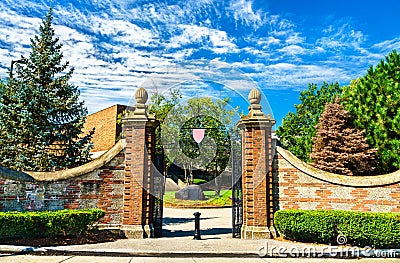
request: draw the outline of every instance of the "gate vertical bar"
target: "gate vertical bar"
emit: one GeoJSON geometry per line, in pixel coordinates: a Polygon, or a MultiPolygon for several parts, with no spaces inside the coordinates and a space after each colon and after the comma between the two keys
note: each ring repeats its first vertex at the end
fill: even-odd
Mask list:
{"type": "Polygon", "coordinates": [[[154,200],[153,216],[152,214],[153,219],[154,237],[162,237],[162,230],[163,208],[163,198],[165,186],[164,173],[164,157],[163,152],[157,152],[155,159],[155,165],[153,175],[153,179],[152,192],[154,200]]]}
{"type": "Polygon", "coordinates": [[[231,155],[232,169],[232,238],[241,238],[241,230],[243,222],[243,213],[242,190],[242,150],[241,135],[239,138],[233,141],[231,151],[232,151],[231,155]]]}

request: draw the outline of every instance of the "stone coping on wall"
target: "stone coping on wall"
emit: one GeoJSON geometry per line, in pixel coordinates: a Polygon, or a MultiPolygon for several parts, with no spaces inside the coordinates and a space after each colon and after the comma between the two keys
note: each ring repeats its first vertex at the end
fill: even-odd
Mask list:
{"type": "Polygon", "coordinates": [[[118,154],[123,150],[125,145],[123,140],[119,140],[112,148],[97,158],[86,164],[74,168],[52,172],[24,172],[31,176],[38,181],[55,181],[64,180],[72,178],[89,173],[103,166],[109,162],[118,154]]]}
{"type": "Polygon", "coordinates": [[[372,176],[349,176],[341,175],[323,171],[312,166],[302,161],[296,157],[289,151],[277,146],[276,148],[278,153],[288,162],[294,167],[304,173],[312,177],[329,183],[347,186],[360,187],[372,187],[388,185],[394,184],[400,182],[400,170],[389,174],[372,176]]]}
{"type": "Polygon", "coordinates": [[[28,174],[24,172],[13,170],[4,167],[0,167],[0,178],[3,179],[7,179],[17,181],[26,181],[31,182],[35,180],[33,177],[28,174]]]}

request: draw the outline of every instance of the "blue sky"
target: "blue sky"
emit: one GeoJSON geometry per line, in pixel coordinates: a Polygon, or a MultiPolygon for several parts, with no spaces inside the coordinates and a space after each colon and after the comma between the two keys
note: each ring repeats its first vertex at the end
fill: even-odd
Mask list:
{"type": "MultiPolygon", "coordinates": [[[[216,96],[226,95],[235,98],[228,90],[234,90],[243,97],[253,85],[260,87],[268,100],[278,125],[289,110],[293,111],[300,91],[305,89],[309,83],[336,82],[346,86],[353,79],[364,75],[370,65],[374,65],[392,50],[400,48],[400,33],[398,13],[400,1],[394,0],[371,1],[263,0],[226,0],[222,1],[200,0],[149,1],[137,0],[53,0],[55,30],[64,46],[64,55],[75,69],[72,81],[79,87],[90,113],[117,103],[128,104],[136,89],[142,85],[162,90],[183,81],[191,80],[190,74],[216,82],[221,81],[220,75],[224,76],[223,84],[230,85],[230,89],[218,90],[217,85],[207,87],[188,85],[184,87],[185,96],[216,96]],[[220,69],[234,68],[229,77],[220,69]],[[159,75],[171,77],[172,81],[160,81],[159,75]],[[191,61],[202,68],[190,67],[191,61]],[[203,66],[208,63],[213,66],[203,66]]],[[[0,77],[5,78],[11,61],[29,53],[29,38],[37,33],[38,26],[48,9],[50,0],[1,0],[0,8],[0,77]]],[[[237,102],[245,110],[244,102],[237,102]]]]}

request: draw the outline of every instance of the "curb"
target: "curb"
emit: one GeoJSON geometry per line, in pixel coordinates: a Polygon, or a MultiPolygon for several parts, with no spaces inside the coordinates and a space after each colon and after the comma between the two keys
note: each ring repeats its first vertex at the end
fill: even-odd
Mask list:
{"type": "Polygon", "coordinates": [[[134,251],[130,252],[114,251],[86,251],[80,250],[78,251],[68,250],[46,249],[46,251],[37,251],[27,252],[27,254],[34,255],[53,255],[76,256],[90,256],[113,257],[149,257],[172,258],[236,258],[260,258],[256,253],[242,252],[200,252],[188,251],[180,252],[148,251],[134,251]]]}
{"type": "Polygon", "coordinates": [[[255,250],[254,252],[244,251],[217,252],[211,251],[176,251],[172,252],[164,251],[122,251],[110,250],[106,251],[92,250],[70,250],[49,248],[43,247],[44,248],[15,246],[0,246],[0,254],[25,254],[43,256],[56,256],[60,255],[67,256],[88,256],[111,257],[149,257],[172,258],[254,258],[341,258],[345,259],[366,258],[400,258],[400,249],[393,249],[357,250],[350,252],[341,252],[325,253],[316,251],[316,252],[307,254],[301,253],[272,253],[258,254],[255,250]]]}
{"type": "Polygon", "coordinates": [[[33,252],[45,252],[48,251],[44,248],[35,247],[27,246],[22,246],[4,245],[0,245],[0,254],[25,254],[33,252]]]}

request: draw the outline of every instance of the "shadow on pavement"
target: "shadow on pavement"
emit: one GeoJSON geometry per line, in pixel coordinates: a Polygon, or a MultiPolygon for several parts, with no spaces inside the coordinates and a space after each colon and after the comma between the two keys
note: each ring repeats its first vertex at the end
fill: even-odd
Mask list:
{"type": "MultiPolygon", "coordinates": [[[[193,237],[194,235],[194,229],[192,230],[173,230],[163,229],[162,233],[163,237],[193,237]]],[[[211,229],[207,229],[201,230],[201,235],[214,235],[227,234],[232,233],[232,229],[230,228],[213,228],[211,229]]],[[[218,238],[203,238],[206,239],[220,239],[218,238]]]]}
{"type": "MultiPolygon", "coordinates": [[[[188,218],[164,217],[163,220],[163,226],[171,225],[176,224],[182,224],[192,222],[194,222],[194,217],[192,218],[188,218]]],[[[202,216],[201,221],[206,221],[204,220],[219,218],[217,217],[203,217],[202,216]]]]}

